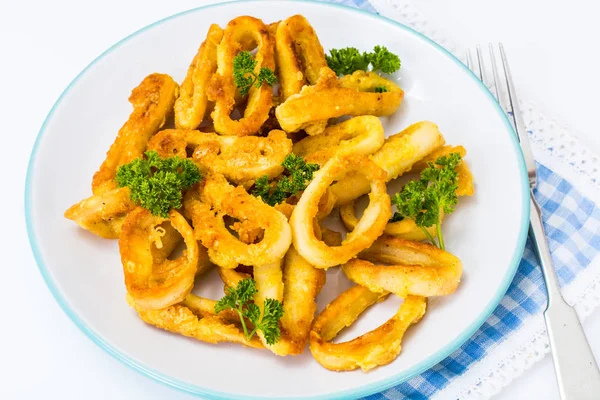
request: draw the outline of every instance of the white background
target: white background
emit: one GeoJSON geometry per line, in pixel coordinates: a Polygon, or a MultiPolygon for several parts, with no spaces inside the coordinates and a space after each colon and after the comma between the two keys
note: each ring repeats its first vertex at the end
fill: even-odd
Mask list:
{"type": "MultiPolygon", "coordinates": [[[[188,399],[192,397],[162,386],[134,372],[107,355],[82,334],[61,310],[48,291],[34,262],[26,236],[23,214],[24,179],[29,153],[44,118],[61,92],[76,75],[100,53],[125,36],[148,24],[171,14],[208,3],[204,1],[181,0],[174,2],[151,0],[86,2],[63,0],[43,1],[0,1],[0,115],[2,122],[0,161],[2,184],[0,203],[4,217],[0,237],[3,272],[0,283],[0,399],[60,398],[65,399],[188,399]]],[[[600,26],[597,22],[599,6],[590,1],[518,0],[491,1],[465,0],[420,0],[419,7],[429,18],[456,42],[468,45],[501,40],[505,45],[521,97],[537,104],[547,114],[553,116],[564,126],[576,131],[587,145],[600,155],[600,138],[596,123],[599,110],[600,76],[597,72],[600,60],[596,42],[600,35],[600,26]]],[[[498,399],[558,399],[550,357],[547,358],[505,389],[498,399]]],[[[600,316],[597,312],[584,325],[596,354],[600,354],[600,316]]],[[[198,359],[198,373],[208,366],[198,359]]]]}

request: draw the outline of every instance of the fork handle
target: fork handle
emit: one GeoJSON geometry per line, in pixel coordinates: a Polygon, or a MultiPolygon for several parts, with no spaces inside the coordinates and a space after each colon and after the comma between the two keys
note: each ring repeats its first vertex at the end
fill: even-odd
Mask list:
{"type": "Polygon", "coordinates": [[[561,399],[566,400],[599,399],[600,395],[600,371],[588,342],[581,324],[574,308],[567,304],[561,294],[546,240],[539,206],[531,193],[531,224],[530,229],[537,254],[540,261],[548,293],[548,304],[544,314],[547,330],[549,336],[553,360],[559,388],[561,399]]]}

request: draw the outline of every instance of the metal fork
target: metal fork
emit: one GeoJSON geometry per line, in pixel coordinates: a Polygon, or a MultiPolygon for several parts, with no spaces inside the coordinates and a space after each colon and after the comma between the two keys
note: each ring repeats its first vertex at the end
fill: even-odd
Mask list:
{"type": "Polygon", "coordinates": [[[467,51],[467,65],[488,88],[493,83],[498,101],[504,110],[512,110],[508,115],[513,122],[525,161],[530,187],[530,203],[531,207],[529,235],[534,245],[542,270],[548,294],[548,301],[544,316],[551,347],[555,371],[562,400],[600,399],[600,371],[574,308],[567,304],[562,296],[552,262],[543,226],[541,212],[533,194],[537,181],[536,169],[525,125],[521,114],[513,81],[502,44],[498,45],[502,63],[497,66],[494,46],[490,44],[489,49],[492,70],[492,83],[487,77],[483,53],[480,46],[477,47],[477,64],[473,63],[471,52],[467,51]],[[499,71],[502,71],[504,76],[502,81],[499,71]],[[503,96],[505,90],[508,96],[503,96]]]}

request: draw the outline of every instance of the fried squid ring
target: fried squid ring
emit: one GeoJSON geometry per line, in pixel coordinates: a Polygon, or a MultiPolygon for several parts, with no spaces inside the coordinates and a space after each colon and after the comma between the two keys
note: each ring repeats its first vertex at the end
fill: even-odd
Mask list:
{"type": "MultiPolygon", "coordinates": [[[[421,228],[417,226],[414,220],[406,218],[400,221],[389,223],[386,226],[384,230],[384,234],[390,235],[408,240],[421,241],[428,239],[428,238],[421,228]]],[[[360,220],[356,217],[355,201],[354,200],[349,203],[339,207],[340,217],[345,227],[349,230],[355,229],[356,226],[360,220]]],[[[435,226],[425,228],[433,237],[435,234],[435,226]]]]}
{"type": "Polygon", "coordinates": [[[213,76],[209,84],[208,93],[208,100],[215,102],[215,108],[211,115],[213,120],[215,130],[219,133],[225,135],[243,136],[255,134],[267,119],[272,104],[273,88],[264,82],[261,87],[257,89],[253,84],[250,89],[246,106],[243,117],[238,120],[232,120],[231,114],[235,105],[236,87],[233,76],[233,61],[239,50],[252,50],[254,43],[258,48],[255,58],[257,64],[254,71],[257,75],[263,66],[275,70],[274,49],[274,41],[268,29],[261,20],[247,16],[241,16],[230,21],[224,31],[222,40],[217,49],[217,71],[213,76]]]}
{"type": "Polygon", "coordinates": [[[193,287],[200,257],[200,250],[192,229],[183,216],[173,209],[169,213],[169,220],[173,227],[181,234],[187,247],[182,256],[175,260],[166,259],[159,263],[155,262],[151,248],[165,231],[159,227],[166,219],[154,216],[149,211],[142,208],[137,208],[130,212],[124,223],[119,241],[119,247],[127,291],[139,307],[145,309],[159,309],[167,307],[182,301],[193,287]]]}
{"type": "Polygon", "coordinates": [[[232,187],[222,175],[211,174],[206,176],[203,183],[198,190],[190,189],[184,199],[184,208],[187,217],[192,219],[195,235],[208,250],[210,260],[215,264],[224,268],[235,268],[240,264],[251,266],[261,266],[279,261],[287,251],[291,243],[291,230],[285,216],[259,199],[249,194],[241,187],[232,187]],[[234,236],[227,228],[223,219],[226,214],[241,221],[246,220],[253,220],[256,224],[264,229],[263,239],[257,243],[248,244],[244,243],[234,236]]]}
{"type": "Polygon", "coordinates": [[[366,157],[358,154],[342,154],[334,157],[315,173],[313,180],[304,191],[293,212],[290,220],[294,246],[301,255],[310,263],[318,268],[327,268],[344,263],[372,244],[382,233],[391,215],[391,206],[385,183],[385,172],[378,167],[366,157]],[[319,200],[333,181],[349,171],[357,171],[365,175],[370,184],[371,191],[369,195],[370,202],[355,230],[349,233],[340,246],[330,247],[316,237],[313,225],[313,221],[318,211],[319,200]]]}
{"type": "Polygon", "coordinates": [[[303,15],[295,15],[282,21],[278,24],[275,37],[276,55],[280,85],[280,93],[283,100],[301,91],[302,87],[308,84],[313,85],[317,82],[321,68],[327,67],[324,50],[313,28],[303,15]]]}
{"type": "Polygon", "coordinates": [[[363,287],[357,285],[343,292],[316,317],[310,333],[310,349],[313,356],[323,367],[335,371],[348,371],[361,368],[364,372],[391,362],[400,354],[402,338],[409,326],[418,322],[426,312],[426,298],[418,296],[407,296],[396,314],[384,324],[373,330],[350,341],[336,344],[331,342],[341,330],[353,324],[360,314],[373,304],[384,299],[390,293],[374,293],[363,287]]]}
{"type": "Polygon", "coordinates": [[[175,126],[179,129],[196,129],[203,120],[207,108],[208,100],[206,92],[209,82],[217,68],[217,47],[221,41],[223,35],[223,31],[217,24],[211,24],[205,40],[201,45],[196,55],[190,65],[185,78],[180,87],[180,94],[174,105],[175,126]]]}
{"type": "Polygon", "coordinates": [[[114,189],[92,196],[77,203],[66,210],[64,214],[65,218],[75,221],[79,225],[83,228],[101,237],[109,239],[118,239],[121,232],[121,228],[128,213],[135,208],[135,204],[131,201],[129,188],[124,188],[114,189]]]}
{"type": "Polygon", "coordinates": [[[329,127],[320,135],[307,137],[294,144],[293,149],[294,154],[303,157],[308,162],[317,163],[322,165],[336,153],[345,152],[350,152],[368,155],[374,153],[383,145],[385,138],[383,127],[379,118],[372,116],[359,116],[329,127]]]}
{"type": "Polygon", "coordinates": [[[164,130],[155,135],[148,144],[148,149],[157,151],[161,157],[169,157],[177,155],[183,158],[187,157],[188,151],[192,150],[192,159],[203,173],[215,173],[224,175],[229,181],[249,187],[257,178],[266,175],[271,179],[279,175],[283,172],[282,164],[285,158],[292,150],[292,142],[283,131],[277,130],[271,131],[267,137],[235,137],[221,136],[214,133],[206,133],[194,130],[164,130]]]}
{"type": "Polygon", "coordinates": [[[359,253],[359,258],[351,260],[341,268],[350,280],[376,293],[391,292],[400,297],[404,297],[408,295],[428,296],[440,296],[454,293],[459,284],[462,273],[462,263],[458,258],[450,253],[429,244],[405,240],[388,236],[382,236],[369,249],[359,253]]]}
{"type": "Polygon", "coordinates": [[[128,101],[133,105],[134,109],[128,120],[119,131],[117,137],[111,146],[103,163],[93,177],[92,184],[92,190],[94,194],[100,194],[117,187],[114,181],[118,167],[128,163],[141,156],[146,149],[148,141],[164,124],[167,118],[172,114],[174,103],[179,91],[178,85],[169,75],[155,73],[146,77],[132,92],[128,101]]]}
{"type": "MultiPolygon", "coordinates": [[[[297,94],[291,96],[276,108],[276,116],[283,130],[287,132],[295,132],[317,122],[346,115],[355,116],[364,115],[387,116],[393,114],[399,106],[403,97],[403,91],[390,80],[385,84],[394,88],[387,93],[364,92],[358,88],[364,84],[357,84],[353,87],[341,87],[334,72],[325,66],[320,71],[319,81],[313,86],[306,86],[297,94]]],[[[306,130],[309,135],[322,134],[324,127],[320,130],[306,130]]],[[[356,80],[363,79],[368,80],[373,78],[369,75],[356,80]]]]}
{"type": "MultiPolygon", "coordinates": [[[[458,176],[458,187],[455,193],[459,196],[470,196],[474,194],[473,177],[464,159],[466,152],[463,146],[443,146],[430,154],[420,161],[414,164],[410,172],[419,172],[426,167],[428,162],[433,162],[442,156],[457,152],[460,153],[463,158],[462,162],[458,164],[457,168],[458,176]]],[[[400,221],[387,223],[384,233],[401,239],[416,241],[423,241],[428,239],[422,228],[416,225],[415,221],[411,219],[406,218],[400,221]]],[[[352,201],[339,207],[340,217],[346,228],[352,231],[358,222],[355,212],[355,203],[353,199],[352,201]]],[[[431,236],[435,236],[435,226],[425,228],[431,236]]],[[[444,213],[440,210],[440,220],[444,219],[444,213]]]]}
{"type": "Polygon", "coordinates": [[[282,356],[301,354],[305,348],[316,309],[316,297],[325,283],[325,271],[316,269],[299,255],[292,246],[286,255],[283,270],[280,262],[254,268],[254,278],[256,282],[257,292],[253,301],[262,309],[265,299],[269,298],[282,301],[284,313],[280,321],[281,337],[275,344],[268,345],[259,330],[258,334],[264,346],[277,355],[282,356]]]}
{"type": "MultiPolygon", "coordinates": [[[[394,179],[411,169],[412,165],[444,144],[444,139],[437,126],[429,121],[423,121],[412,125],[401,132],[387,138],[381,148],[370,157],[375,164],[387,172],[386,182],[394,179]]],[[[346,204],[369,191],[369,185],[367,179],[359,174],[355,173],[348,175],[331,187],[333,193],[338,199],[338,205],[346,204]]]]}
{"type": "Polygon", "coordinates": [[[132,296],[128,294],[127,299],[128,303],[138,314],[143,321],[159,328],[210,343],[229,342],[239,343],[247,347],[264,348],[258,337],[254,337],[248,340],[239,326],[232,320],[214,314],[214,301],[212,305],[212,315],[209,310],[210,300],[201,298],[191,295],[182,303],[169,306],[163,309],[149,310],[142,308],[132,296]],[[202,302],[208,302],[201,306],[202,310],[196,311],[193,306],[202,302]]]}

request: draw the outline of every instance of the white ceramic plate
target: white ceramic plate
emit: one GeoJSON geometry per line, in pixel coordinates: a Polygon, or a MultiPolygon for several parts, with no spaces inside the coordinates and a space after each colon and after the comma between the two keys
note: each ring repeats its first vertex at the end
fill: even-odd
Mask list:
{"type": "MultiPolygon", "coordinates": [[[[148,376],[188,392],[212,398],[331,398],[364,396],[398,384],[439,362],[469,338],[493,311],[513,278],[525,242],[529,208],[528,195],[522,158],[509,122],[489,92],[458,60],[426,38],[390,20],[348,8],[320,3],[263,1],[232,3],[196,9],[159,21],[122,40],[91,63],[65,90],[48,116],[40,132],[31,157],[26,186],[26,211],[30,241],[41,271],[57,301],[84,332],[110,354],[148,376]],[[405,335],[402,354],[391,364],[366,373],[360,371],[337,373],[322,368],[307,351],[301,356],[284,358],[232,344],[208,345],[144,325],[125,302],[125,290],[116,241],[100,240],[62,217],[65,208],[90,194],[90,181],[117,132],[131,111],[127,96],[143,77],[155,71],[168,73],[181,82],[190,61],[212,22],[223,26],[234,17],[245,14],[256,16],[269,23],[297,13],[305,15],[315,28],[325,49],[353,46],[366,51],[379,44],[400,55],[403,69],[394,76],[406,93],[404,103],[394,116],[382,119],[388,136],[419,120],[428,119],[438,124],[448,143],[464,145],[468,149],[467,160],[475,176],[476,196],[461,200],[458,209],[443,223],[447,247],[464,262],[464,280],[455,295],[430,299],[427,315],[405,335]]],[[[339,338],[346,340],[380,325],[394,313],[401,300],[392,299],[373,307],[339,338]]],[[[327,285],[319,298],[320,309],[349,285],[338,268],[329,270],[327,285]]],[[[200,292],[215,299],[222,296],[222,285],[212,276],[213,285],[203,282],[200,292]]]]}

